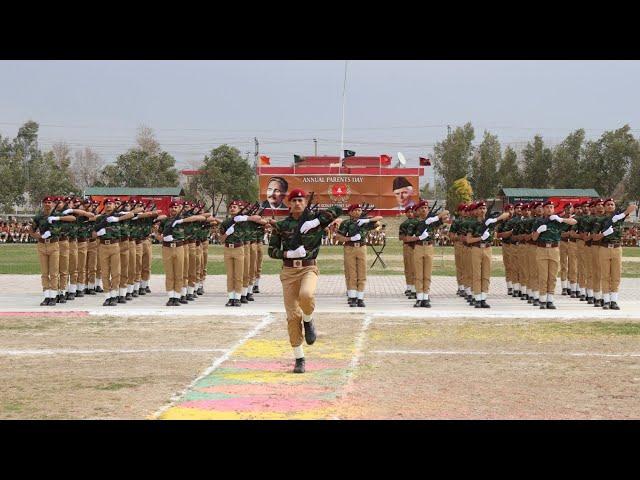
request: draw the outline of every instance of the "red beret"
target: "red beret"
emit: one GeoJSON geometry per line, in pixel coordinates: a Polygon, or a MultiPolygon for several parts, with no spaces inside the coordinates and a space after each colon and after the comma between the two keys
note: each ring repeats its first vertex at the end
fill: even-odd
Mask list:
{"type": "Polygon", "coordinates": [[[421,200],[414,206],[414,210],[418,210],[420,208],[424,206],[428,207],[428,201],[426,200],[421,200]]]}
{"type": "Polygon", "coordinates": [[[51,202],[56,201],[54,196],[47,196],[43,198],[42,202],[51,202]]]}
{"type": "Polygon", "coordinates": [[[591,202],[591,206],[595,207],[596,206],[601,203],[603,203],[605,202],[601,199],[596,199],[591,202]]]}
{"type": "Polygon", "coordinates": [[[350,204],[347,209],[347,213],[349,213],[354,210],[361,208],[362,207],[358,204],[350,204]]]}
{"type": "Polygon", "coordinates": [[[604,200],[603,203],[611,202],[615,203],[615,200],[612,198],[608,198],[604,200]]]}
{"type": "Polygon", "coordinates": [[[304,190],[300,189],[294,189],[289,193],[288,200],[290,201],[295,198],[304,198],[308,195],[307,194],[304,190]]]}
{"type": "Polygon", "coordinates": [[[171,202],[169,206],[172,207],[177,206],[181,206],[182,204],[183,203],[179,200],[175,200],[171,202]]]}
{"type": "Polygon", "coordinates": [[[514,207],[515,208],[521,208],[525,205],[521,202],[519,202],[515,204],[514,207]]]}
{"type": "Polygon", "coordinates": [[[234,206],[238,206],[242,207],[244,204],[245,203],[241,200],[233,200],[229,205],[229,207],[234,206]]]}
{"type": "Polygon", "coordinates": [[[563,208],[567,209],[565,208],[569,207],[574,207],[574,204],[572,202],[569,202],[565,203],[565,204],[563,208]]]}
{"type": "Polygon", "coordinates": [[[458,204],[458,205],[456,209],[456,211],[464,211],[466,207],[466,204],[462,203],[458,204]]]}
{"type": "Polygon", "coordinates": [[[114,197],[113,200],[114,202],[118,202],[120,201],[121,203],[121,199],[118,197],[114,197]]]}
{"type": "Polygon", "coordinates": [[[506,211],[512,208],[514,208],[514,206],[510,204],[505,204],[503,207],[503,211],[506,211]]]}
{"type": "Polygon", "coordinates": [[[478,201],[480,202],[476,202],[474,206],[475,208],[475,209],[483,207],[486,207],[486,202],[482,201],[478,201]]]}
{"type": "Polygon", "coordinates": [[[543,207],[544,206],[550,205],[555,207],[557,205],[551,200],[547,200],[543,203],[543,207]]]}
{"type": "Polygon", "coordinates": [[[405,213],[407,213],[411,211],[413,211],[413,207],[411,206],[407,206],[404,210],[405,213]]]}
{"type": "Polygon", "coordinates": [[[110,197],[106,197],[108,198],[105,198],[103,203],[105,204],[108,203],[115,203],[115,199],[110,197]]]}

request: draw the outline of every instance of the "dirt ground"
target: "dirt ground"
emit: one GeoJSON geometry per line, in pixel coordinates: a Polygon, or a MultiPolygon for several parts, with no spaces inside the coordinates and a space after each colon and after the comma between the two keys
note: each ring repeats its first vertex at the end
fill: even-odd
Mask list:
{"type": "Polygon", "coordinates": [[[456,419],[601,419],[640,419],[640,321],[602,321],[586,318],[580,321],[529,320],[423,319],[358,314],[346,315],[317,315],[318,340],[314,346],[306,346],[307,374],[291,375],[292,359],[283,315],[255,317],[127,318],[79,316],[70,318],[27,316],[0,318],[0,419],[73,418],[149,418],[182,391],[218,358],[224,357],[216,368],[175,401],[161,418],[223,418],[456,419]],[[261,321],[265,328],[255,331],[261,321]]]}

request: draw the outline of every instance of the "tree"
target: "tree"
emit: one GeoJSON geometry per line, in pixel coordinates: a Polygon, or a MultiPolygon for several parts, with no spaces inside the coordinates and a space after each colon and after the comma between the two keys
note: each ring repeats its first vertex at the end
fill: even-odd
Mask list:
{"type": "Polygon", "coordinates": [[[197,176],[194,182],[196,191],[209,197],[213,204],[216,215],[223,202],[227,205],[233,198],[239,198],[249,200],[258,198],[258,189],[255,171],[247,161],[241,155],[239,149],[226,145],[222,145],[210,151],[204,158],[203,165],[198,169],[203,171],[203,174],[197,176]]]}
{"type": "Polygon", "coordinates": [[[100,184],[109,187],[173,187],[178,186],[178,173],[175,167],[175,160],[169,153],[162,151],[155,155],[140,148],[130,149],[127,153],[119,155],[115,163],[105,166],[100,176],[100,184]]]}
{"type": "Polygon", "coordinates": [[[160,145],[155,136],[153,129],[145,125],[140,125],[137,131],[136,142],[140,150],[147,153],[152,156],[159,155],[161,151],[160,145]]]}
{"type": "Polygon", "coordinates": [[[497,174],[499,188],[518,188],[522,187],[522,175],[517,160],[517,153],[509,145],[504,151],[497,174]]]}
{"type": "Polygon", "coordinates": [[[463,177],[454,181],[448,191],[446,207],[452,212],[460,203],[468,203],[473,199],[474,193],[471,185],[467,178],[463,177]]]}
{"type": "Polygon", "coordinates": [[[453,182],[469,174],[470,160],[473,153],[473,147],[471,143],[475,137],[473,126],[469,122],[462,127],[457,127],[452,134],[448,135],[446,139],[441,142],[436,143],[434,149],[435,171],[442,179],[442,189],[448,191],[447,200],[447,204],[453,203],[453,198],[449,196],[453,182]]]}
{"type": "MultiPolygon", "coordinates": [[[[632,200],[636,201],[640,199],[640,141],[636,140],[635,145],[635,153],[631,159],[629,171],[626,178],[625,185],[625,195],[627,200],[632,200]]],[[[637,211],[635,215],[640,215],[637,211]]]]}
{"type": "Polygon", "coordinates": [[[475,193],[478,198],[492,198],[496,195],[498,186],[498,178],[497,171],[501,156],[501,148],[497,136],[491,134],[485,131],[482,143],[478,146],[471,162],[471,184],[475,193]]]}
{"type": "Polygon", "coordinates": [[[0,135],[0,179],[10,179],[10,181],[4,181],[0,190],[0,211],[8,211],[15,205],[20,205],[24,203],[25,199],[23,194],[25,187],[25,171],[22,157],[16,153],[12,143],[8,138],[4,138],[0,135]]]}
{"type": "Polygon", "coordinates": [[[104,162],[98,154],[89,147],[86,147],[82,150],[76,150],[71,168],[74,182],[80,190],[84,190],[88,187],[95,186],[99,179],[102,170],[104,166],[104,162]]]}
{"type": "Polygon", "coordinates": [[[560,144],[555,147],[552,157],[551,177],[550,181],[553,188],[578,188],[582,182],[577,173],[579,171],[582,160],[583,145],[585,138],[585,132],[582,128],[571,133],[560,144]]]}
{"type": "Polygon", "coordinates": [[[71,150],[69,146],[66,142],[57,142],[52,145],[51,151],[53,154],[55,163],[62,168],[68,168],[71,164],[71,150]]]}
{"type": "Polygon", "coordinates": [[[548,188],[550,185],[550,171],[552,164],[552,153],[550,149],[544,146],[543,138],[539,135],[535,135],[533,144],[528,143],[523,152],[524,161],[523,176],[523,183],[529,188],[548,188]]]}

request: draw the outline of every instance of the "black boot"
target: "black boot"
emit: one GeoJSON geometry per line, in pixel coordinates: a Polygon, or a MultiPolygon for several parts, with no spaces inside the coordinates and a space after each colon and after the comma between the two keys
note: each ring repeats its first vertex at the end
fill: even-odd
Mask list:
{"type": "MultiPolygon", "coordinates": [[[[198,295],[202,296],[204,293],[203,287],[199,287],[197,290],[198,295]]],[[[259,291],[256,291],[257,287],[258,286],[254,287],[254,293],[259,293],[259,291]]]]}
{"type": "Polygon", "coordinates": [[[88,294],[89,294],[89,289],[90,288],[86,287],[83,292],[85,295],[88,294]]]}
{"type": "Polygon", "coordinates": [[[348,305],[351,307],[356,307],[357,305],[357,298],[355,297],[348,299],[348,305]]]}
{"type": "Polygon", "coordinates": [[[245,295],[241,295],[240,302],[244,304],[248,303],[248,301],[245,295]]]}
{"type": "Polygon", "coordinates": [[[254,285],[252,291],[254,293],[260,293],[260,291],[258,285],[254,285]]]}
{"type": "Polygon", "coordinates": [[[547,303],[545,302],[539,302],[539,308],[542,309],[546,309],[547,307],[547,303]]]}
{"type": "Polygon", "coordinates": [[[421,303],[421,307],[426,308],[431,308],[430,301],[428,300],[422,300],[421,303]]]}
{"type": "Polygon", "coordinates": [[[615,310],[620,310],[620,308],[617,303],[618,302],[612,301],[610,303],[610,309],[615,310]]]}
{"type": "Polygon", "coordinates": [[[65,294],[59,294],[57,302],[60,303],[66,303],[65,294]]]}
{"type": "Polygon", "coordinates": [[[110,306],[111,304],[111,298],[107,298],[103,303],[102,305],[105,306],[110,306]]]}
{"type": "Polygon", "coordinates": [[[525,293],[525,295],[524,293],[521,297],[520,296],[521,300],[526,301],[529,299],[529,295],[525,293]]]}
{"type": "Polygon", "coordinates": [[[316,335],[315,327],[313,323],[313,320],[312,320],[308,322],[303,321],[304,331],[305,340],[308,345],[312,345],[316,340],[317,336],[316,335]]]}
{"type": "Polygon", "coordinates": [[[409,296],[408,295],[408,299],[413,300],[417,299],[417,293],[415,292],[411,292],[409,296]]]}
{"type": "Polygon", "coordinates": [[[131,301],[133,298],[131,293],[129,292],[127,292],[125,296],[125,301],[131,301]]]}
{"type": "Polygon", "coordinates": [[[470,306],[474,307],[479,308],[478,305],[479,305],[479,301],[478,301],[474,298],[473,298],[470,303],[470,306]]]}
{"type": "Polygon", "coordinates": [[[87,291],[85,293],[88,295],[96,295],[96,290],[92,288],[93,289],[87,289],[87,291]]]}
{"type": "Polygon", "coordinates": [[[67,292],[65,296],[67,301],[70,301],[75,300],[75,293],[67,292]]]}
{"type": "Polygon", "coordinates": [[[407,296],[410,294],[410,290],[408,289],[407,288],[404,292],[404,295],[407,296]]]}
{"type": "Polygon", "coordinates": [[[293,370],[293,373],[304,373],[305,371],[305,361],[304,357],[302,358],[296,359],[295,364],[295,366],[293,370]]]}
{"type": "Polygon", "coordinates": [[[419,307],[423,306],[420,304],[422,304],[422,300],[417,300],[414,305],[414,307],[419,307]]]}
{"type": "MultiPolygon", "coordinates": [[[[533,306],[539,306],[541,303],[539,299],[534,299],[532,305],[533,306]]],[[[542,303],[544,303],[543,301],[542,303]]]]}
{"type": "Polygon", "coordinates": [[[175,300],[173,297],[171,298],[167,301],[166,306],[173,306],[175,305],[174,300],[175,300]]]}
{"type": "Polygon", "coordinates": [[[574,299],[578,297],[577,291],[571,291],[570,298],[574,298],[574,299]]]}
{"type": "Polygon", "coordinates": [[[47,296],[40,304],[40,306],[47,306],[51,303],[49,303],[49,299],[47,296]]]}
{"type": "Polygon", "coordinates": [[[146,295],[146,291],[141,287],[138,291],[138,295],[142,296],[145,295],[146,295]]]}
{"type": "Polygon", "coordinates": [[[138,296],[138,290],[134,288],[131,294],[132,298],[137,298],[138,296]]]}
{"type": "Polygon", "coordinates": [[[604,300],[599,299],[595,299],[593,305],[595,307],[599,307],[601,306],[600,302],[604,300]]]}
{"type": "Polygon", "coordinates": [[[486,300],[481,300],[480,303],[480,307],[483,308],[490,308],[490,304],[489,306],[486,302],[486,300]]]}
{"type": "Polygon", "coordinates": [[[610,302],[605,302],[602,307],[604,311],[605,310],[609,310],[610,308],[610,302]]]}
{"type": "Polygon", "coordinates": [[[118,302],[118,297],[111,297],[109,301],[110,302],[109,305],[112,306],[117,306],[118,302]]]}
{"type": "Polygon", "coordinates": [[[363,299],[357,299],[357,307],[365,307],[365,303],[364,303],[363,299]]]}
{"type": "Polygon", "coordinates": [[[125,304],[126,302],[126,297],[124,296],[118,296],[117,299],[117,303],[121,304],[125,304]]]}
{"type": "Polygon", "coordinates": [[[556,309],[555,304],[554,306],[553,302],[546,302],[546,308],[549,309],[556,309]]]}
{"type": "Polygon", "coordinates": [[[95,292],[102,293],[104,292],[103,288],[99,286],[98,286],[96,287],[95,288],[95,292]]]}
{"type": "Polygon", "coordinates": [[[195,296],[194,298],[193,294],[187,294],[185,297],[185,298],[187,301],[191,301],[195,300],[195,296]]]}
{"type": "Polygon", "coordinates": [[[532,304],[536,305],[535,304],[536,298],[535,300],[532,296],[527,299],[527,303],[532,304]]]}
{"type": "Polygon", "coordinates": [[[582,294],[579,295],[579,300],[582,301],[586,301],[586,296],[582,294]]]}
{"type": "Polygon", "coordinates": [[[508,288],[507,296],[508,295],[512,295],[513,291],[513,288],[508,288]]]}
{"type": "Polygon", "coordinates": [[[587,297],[587,300],[586,300],[588,304],[593,304],[595,299],[594,297],[587,297]]]}
{"type": "Polygon", "coordinates": [[[234,306],[237,307],[241,307],[241,301],[238,299],[234,299],[234,306]]]}
{"type": "Polygon", "coordinates": [[[246,295],[248,301],[255,301],[254,297],[253,299],[253,294],[251,293],[247,293],[247,297],[246,295]]]}
{"type": "Polygon", "coordinates": [[[561,295],[566,296],[568,293],[567,294],[568,290],[569,289],[563,288],[561,294],[561,295]]]}
{"type": "Polygon", "coordinates": [[[185,297],[186,296],[181,296],[178,301],[179,301],[180,304],[187,304],[188,302],[185,297]]]}
{"type": "Polygon", "coordinates": [[[147,293],[151,293],[150,287],[148,286],[145,287],[145,292],[147,293]]]}
{"type": "Polygon", "coordinates": [[[226,302],[225,306],[230,307],[234,306],[234,299],[229,299],[227,303],[226,302]]]}

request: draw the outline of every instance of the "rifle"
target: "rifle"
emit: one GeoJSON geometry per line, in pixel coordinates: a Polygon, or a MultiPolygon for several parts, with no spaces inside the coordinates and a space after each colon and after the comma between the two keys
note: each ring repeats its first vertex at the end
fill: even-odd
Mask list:
{"type": "Polygon", "coordinates": [[[434,209],[435,209],[438,203],[437,199],[436,201],[435,199],[434,203],[429,211],[427,215],[427,218],[432,217],[434,213],[434,209]]]}
{"type": "Polygon", "coordinates": [[[487,212],[484,219],[485,221],[490,218],[491,218],[493,208],[495,205],[496,201],[495,198],[487,209],[487,212]]]}
{"type": "Polygon", "coordinates": [[[302,245],[302,235],[300,231],[302,226],[309,218],[312,213],[312,203],[315,193],[313,190],[310,194],[307,205],[300,216],[296,229],[292,237],[293,245],[295,245],[294,250],[302,245]]]}

